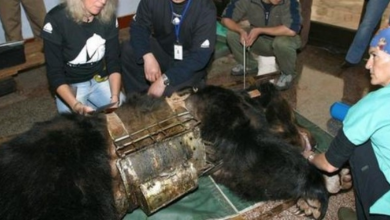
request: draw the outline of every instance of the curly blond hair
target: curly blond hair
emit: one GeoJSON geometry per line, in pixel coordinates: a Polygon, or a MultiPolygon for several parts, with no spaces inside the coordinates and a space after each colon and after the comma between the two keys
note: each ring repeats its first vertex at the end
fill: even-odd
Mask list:
{"type": "MultiPolygon", "coordinates": [[[[65,5],[68,12],[77,23],[82,23],[85,16],[85,13],[84,0],[62,0],[62,1],[65,5]]],[[[113,18],[111,17],[116,16],[116,12],[118,1],[119,0],[107,0],[105,5],[101,12],[96,16],[94,17],[104,23],[108,23],[113,18]]]]}

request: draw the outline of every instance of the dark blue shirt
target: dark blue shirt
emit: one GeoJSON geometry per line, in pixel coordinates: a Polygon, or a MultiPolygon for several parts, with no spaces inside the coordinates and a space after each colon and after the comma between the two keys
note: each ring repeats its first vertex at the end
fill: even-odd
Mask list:
{"type": "MultiPolygon", "coordinates": [[[[216,9],[212,0],[192,0],[184,19],[181,20],[181,24],[179,36],[180,43],[183,47],[183,60],[178,62],[175,66],[167,70],[165,73],[169,78],[172,85],[177,85],[191,78],[192,74],[205,68],[209,61],[214,51],[216,38],[216,9]]],[[[166,53],[173,57],[174,55],[174,44],[176,43],[175,28],[172,22],[171,0],[141,0],[138,7],[136,14],[130,26],[130,42],[135,51],[136,57],[138,63],[143,63],[143,56],[151,51],[149,38],[153,36],[157,41],[166,53]]],[[[175,11],[177,14],[182,12],[175,11]]]]}

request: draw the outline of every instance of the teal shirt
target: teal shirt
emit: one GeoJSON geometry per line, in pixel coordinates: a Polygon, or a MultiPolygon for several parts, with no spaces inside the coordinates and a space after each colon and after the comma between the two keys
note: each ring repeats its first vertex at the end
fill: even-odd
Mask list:
{"type": "MultiPolygon", "coordinates": [[[[377,159],[380,169],[384,174],[386,179],[390,184],[390,85],[389,85],[376,91],[370,93],[363,98],[357,103],[350,108],[344,121],[343,122],[343,130],[346,136],[353,144],[358,145],[362,144],[370,139],[372,143],[373,149],[377,159]]],[[[390,215],[390,190],[374,203],[370,208],[370,214],[377,214],[390,215]]]]}

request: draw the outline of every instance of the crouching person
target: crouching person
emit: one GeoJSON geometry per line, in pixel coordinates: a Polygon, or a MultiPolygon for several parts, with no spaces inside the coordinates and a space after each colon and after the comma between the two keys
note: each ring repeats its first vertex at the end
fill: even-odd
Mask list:
{"type": "MultiPolygon", "coordinates": [[[[244,61],[243,46],[250,48],[250,52],[263,56],[275,56],[276,61],[280,68],[281,74],[275,85],[277,89],[284,90],[289,89],[296,77],[296,71],[297,51],[301,46],[301,39],[299,35],[301,24],[300,6],[297,0],[258,0],[254,1],[232,1],[228,4],[223,13],[221,22],[230,30],[227,33],[227,42],[236,60],[240,63],[231,70],[231,75],[244,75],[244,67],[242,64],[244,61]],[[241,27],[239,22],[246,18],[250,24],[248,29],[241,27]]],[[[247,74],[258,74],[258,61],[252,56],[248,56],[246,71],[247,74]]]]}
{"type": "Polygon", "coordinates": [[[339,219],[345,219],[346,213],[349,213],[348,219],[357,219],[362,220],[366,219],[375,220],[390,219],[390,141],[388,137],[390,133],[390,104],[389,100],[390,94],[390,27],[382,30],[374,36],[371,42],[369,51],[370,57],[366,64],[366,68],[370,70],[371,84],[383,86],[382,88],[368,94],[353,106],[349,110],[346,117],[343,122],[343,126],[331,144],[327,152],[315,155],[311,152],[304,153],[308,160],[320,169],[330,172],[338,170],[345,162],[349,161],[355,192],[356,210],[356,214],[345,209],[339,210],[339,219]]]}
{"type": "Polygon", "coordinates": [[[207,73],[206,68],[214,51],[216,36],[216,9],[214,3],[208,0],[142,0],[139,5],[135,16],[130,27],[130,42],[124,42],[121,59],[122,60],[123,80],[125,90],[128,95],[136,93],[146,93],[154,97],[169,96],[174,92],[186,87],[202,87],[205,83],[207,73]]]}
{"type": "Polygon", "coordinates": [[[118,28],[115,12],[117,4],[117,0],[106,1],[84,0],[85,1],[73,0],[66,0],[61,4],[52,9],[46,16],[44,26],[41,35],[44,40],[44,51],[47,69],[47,75],[50,86],[55,94],[57,107],[59,113],[75,112],[82,114],[86,113],[110,103],[116,103],[117,108],[125,98],[120,92],[121,86],[118,28]]]}

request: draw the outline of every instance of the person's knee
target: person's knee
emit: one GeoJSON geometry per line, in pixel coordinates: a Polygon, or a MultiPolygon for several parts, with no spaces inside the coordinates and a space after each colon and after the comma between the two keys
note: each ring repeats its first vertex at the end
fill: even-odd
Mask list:
{"type": "Polygon", "coordinates": [[[125,41],[122,43],[121,50],[121,57],[120,55],[122,70],[122,76],[124,76],[124,77],[132,72],[133,72],[137,65],[136,63],[136,59],[134,51],[132,46],[129,41],[125,41]]]}
{"type": "Polygon", "coordinates": [[[294,38],[290,37],[283,36],[281,37],[275,37],[275,38],[272,44],[273,50],[277,53],[296,53],[296,52],[300,45],[296,41],[295,43],[294,38]]]}
{"type": "Polygon", "coordinates": [[[126,60],[131,59],[129,58],[133,56],[133,53],[134,55],[133,49],[129,40],[125,40],[127,41],[123,41],[121,45],[121,58],[122,60],[126,60]]]}
{"type": "Polygon", "coordinates": [[[226,34],[226,39],[228,43],[229,44],[237,42],[241,41],[240,40],[240,35],[237,33],[233,31],[229,30],[228,30],[226,34]]]}

